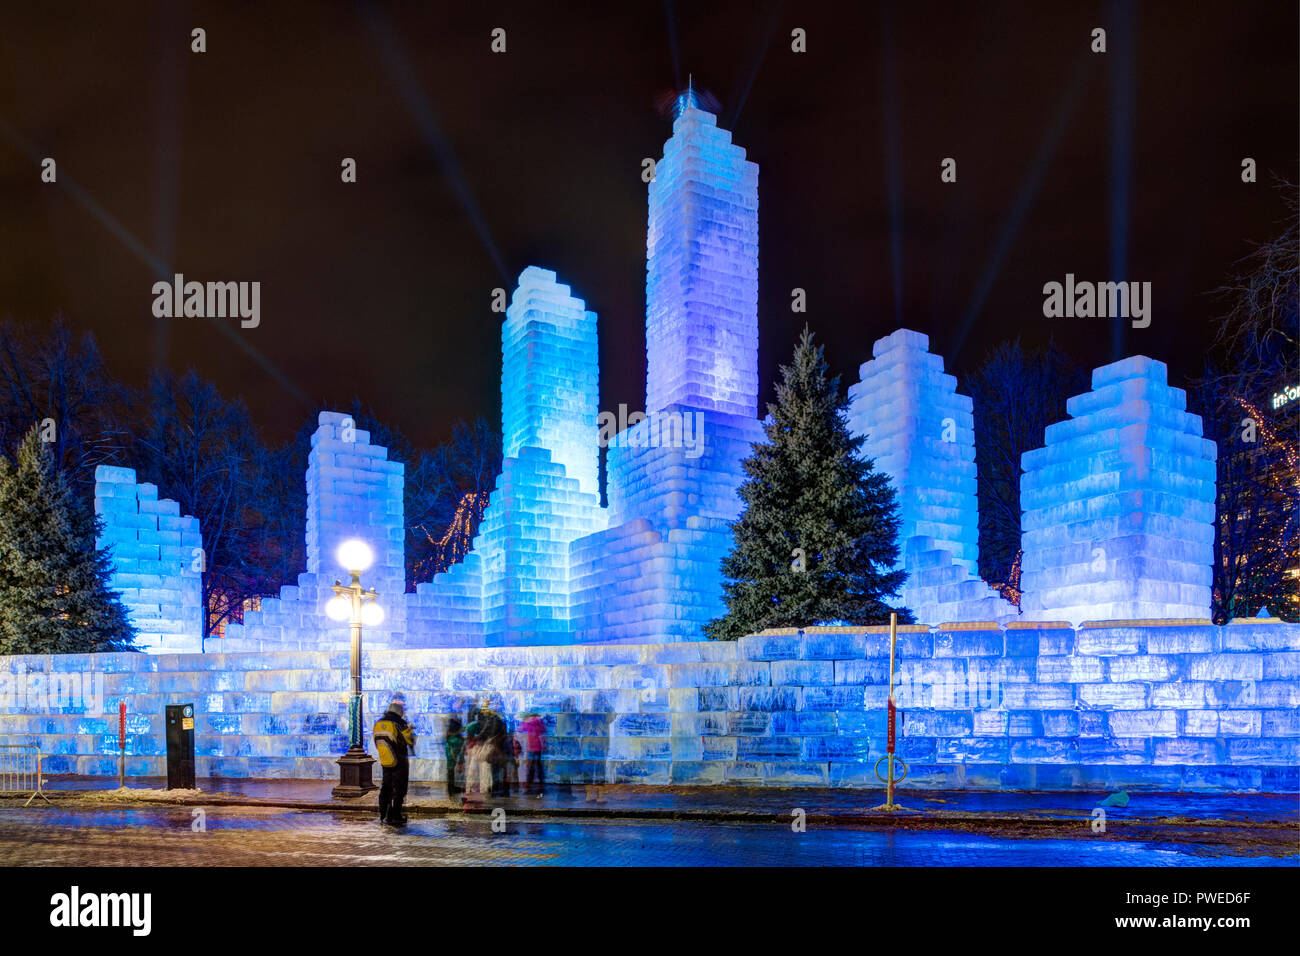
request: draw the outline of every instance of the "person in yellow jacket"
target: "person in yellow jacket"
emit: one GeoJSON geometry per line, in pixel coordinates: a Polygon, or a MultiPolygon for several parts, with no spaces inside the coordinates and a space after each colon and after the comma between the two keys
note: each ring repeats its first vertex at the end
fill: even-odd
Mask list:
{"type": "Polygon", "coordinates": [[[405,826],[407,819],[402,812],[409,781],[409,755],[415,752],[416,735],[404,716],[404,699],[399,695],[393,699],[384,715],[374,726],[374,740],[382,770],[382,782],[379,795],[379,813],[381,825],[405,826]]]}

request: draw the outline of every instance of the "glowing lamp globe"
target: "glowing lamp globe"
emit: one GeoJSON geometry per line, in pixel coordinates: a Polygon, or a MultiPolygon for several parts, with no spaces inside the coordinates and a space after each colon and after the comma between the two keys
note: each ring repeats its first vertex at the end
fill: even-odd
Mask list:
{"type": "Polygon", "coordinates": [[[325,612],[330,619],[341,622],[349,619],[351,610],[351,601],[347,598],[341,595],[336,595],[328,601],[325,607],[325,612]]]}
{"type": "Polygon", "coordinates": [[[347,571],[358,572],[364,571],[370,567],[374,560],[374,555],[370,546],[360,539],[351,539],[341,544],[336,553],[337,560],[347,571]]]}
{"type": "Polygon", "coordinates": [[[384,612],[382,607],[372,601],[363,605],[361,613],[362,623],[366,626],[371,627],[375,627],[381,624],[384,619],[384,612]]]}

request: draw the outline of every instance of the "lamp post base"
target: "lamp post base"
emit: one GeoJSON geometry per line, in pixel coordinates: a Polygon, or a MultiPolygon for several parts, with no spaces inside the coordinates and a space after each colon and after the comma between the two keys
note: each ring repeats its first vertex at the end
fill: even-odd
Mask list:
{"type": "Polygon", "coordinates": [[[363,796],[367,793],[378,788],[372,780],[372,769],[375,759],[359,748],[350,748],[347,753],[336,761],[340,769],[340,781],[331,794],[336,798],[354,798],[363,796]]]}

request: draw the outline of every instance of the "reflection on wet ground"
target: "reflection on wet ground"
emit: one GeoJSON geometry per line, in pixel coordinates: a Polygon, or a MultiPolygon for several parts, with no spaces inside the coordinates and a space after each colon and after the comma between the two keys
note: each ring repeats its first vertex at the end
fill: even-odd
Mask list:
{"type": "Polygon", "coordinates": [[[493,833],[491,816],[415,817],[404,831],[382,828],[366,814],[264,808],[182,807],[91,809],[45,808],[0,808],[0,862],[15,865],[370,865],[845,866],[1296,866],[1300,861],[1293,829],[1261,837],[1249,828],[1234,828],[1229,839],[1200,840],[1170,829],[1139,838],[1084,834],[1070,839],[1036,836],[1017,830],[1005,834],[826,826],[795,833],[788,824],[697,821],[575,821],[541,817],[504,820],[505,832],[493,833]]]}

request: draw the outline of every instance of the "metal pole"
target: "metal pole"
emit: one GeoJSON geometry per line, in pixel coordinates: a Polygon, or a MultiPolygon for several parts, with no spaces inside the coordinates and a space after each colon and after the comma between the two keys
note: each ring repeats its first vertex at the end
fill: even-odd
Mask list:
{"type": "Polygon", "coordinates": [[[352,571],[350,588],[335,584],[335,594],[347,594],[351,600],[350,637],[350,663],[351,695],[348,708],[349,724],[349,749],[337,762],[340,767],[340,783],[332,790],[335,797],[351,798],[361,796],[377,787],[372,781],[373,759],[366,752],[363,742],[362,652],[362,609],[365,593],[361,587],[359,573],[352,571]]]}
{"type": "Polygon", "coordinates": [[[891,612],[890,627],[890,646],[889,689],[887,707],[889,725],[888,736],[888,762],[887,805],[893,807],[895,733],[894,728],[895,714],[894,683],[895,654],[897,634],[897,612],[891,612]]]}
{"type": "Polygon", "coordinates": [[[124,701],[119,701],[119,789],[125,789],[125,720],[126,706],[124,701]]]}
{"type": "Polygon", "coordinates": [[[886,755],[876,762],[875,771],[878,778],[887,783],[887,796],[885,804],[871,808],[875,810],[894,811],[907,809],[894,803],[894,786],[907,776],[907,763],[895,755],[896,724],[896,709],[894,696],[897,631],[897,613],[891,611],[890,626],[890,657],[887,705],[887,738],[886,755]],[[887,761],[887,775],[880,778],[879,769],[880,763],[887,761]],[[895,761],[902,765],[903,775],[895,778],[895,761]]]}
{"type": "Polygon", "coordinates": [[[354,608],[353,615],[354,619],[351,623],[351,640],[350,659],[353,706],[350,710],[350,748],[361,748],[363,716],[362,711],[363,704],[361,666],[362,626],[360,619],[359,597],[354,594],[354,608]]]}

